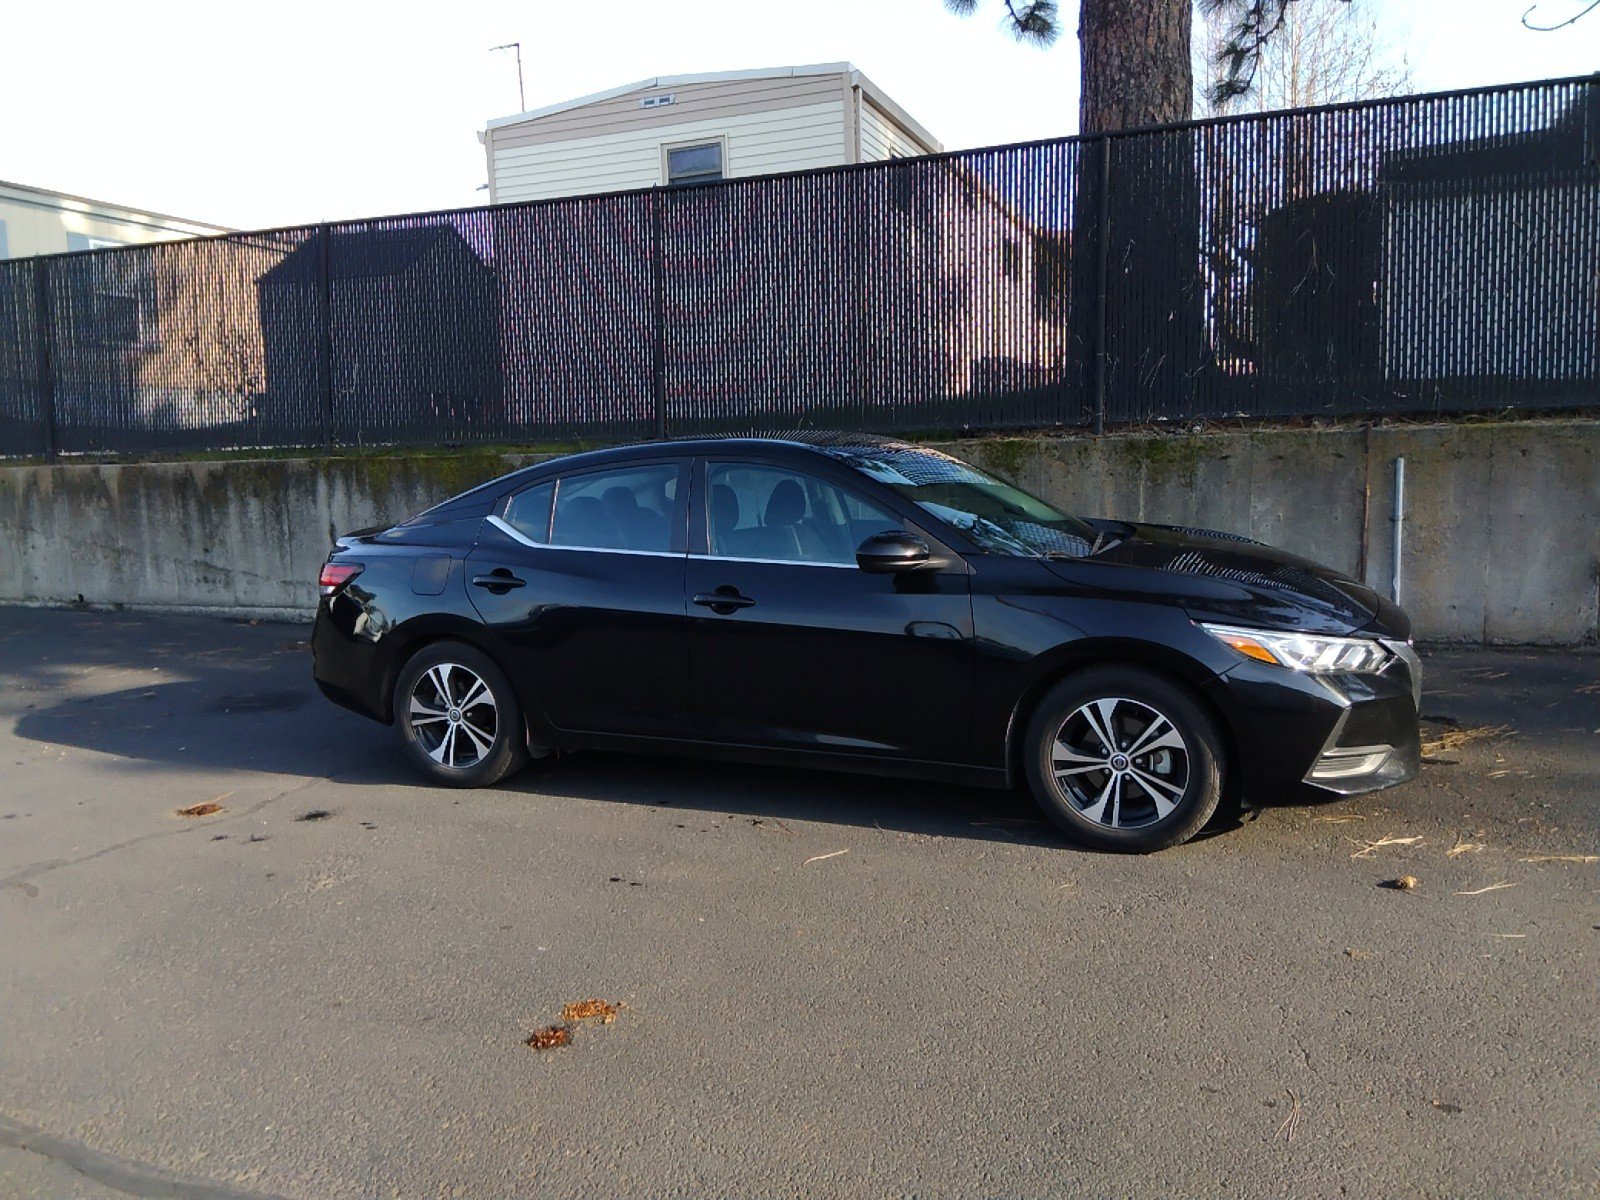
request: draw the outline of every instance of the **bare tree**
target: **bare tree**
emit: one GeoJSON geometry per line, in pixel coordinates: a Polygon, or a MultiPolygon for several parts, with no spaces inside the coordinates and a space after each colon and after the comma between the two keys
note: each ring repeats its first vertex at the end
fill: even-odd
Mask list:
{"type": "MultiPolygon", "coordinates": [[[[1211,89],[1197,97],[1197,115],[1206,116],[1237,112],[1266,111],[1408,94],[1414,85],[1410,65],[1385,34],[1371,0],[1297,0],[1292,17],[1260,51],[1251,91],[1222,97],[1211,89]]],[[[1203,18],[1196,23],[1194,42],[1195,72],[1199,74],[1224,63],[1230,53],[1231,23],[1203,18]]]]}
{"type": "MultiPolygon", "coordinates": [[[[1307,0],[1080,0],[1078,31],[1081,63],[1080,132],[1088,134],[1187,120],[1192,114],[1196,77],[1205,81],[1204,94],[1214,104],[1252,93],[1264,49],[1291,23],[1290,8],[1302,6],[1307,0]],[[1191,30],[1196,8],[1219,36],[1202,70],[1197,71],[1191,56],[1191,30]]],[[[998,0],[1003,23],[1018,40],[1038,46],[1051,45],[1063,31],[1055,0],[998,0]]],[[[963,16],[978,9],[979,0],[945,0],[946,7],[963,16]]],[[[1351,0],[1325,0],[1336,5],[1351,0]]]]}

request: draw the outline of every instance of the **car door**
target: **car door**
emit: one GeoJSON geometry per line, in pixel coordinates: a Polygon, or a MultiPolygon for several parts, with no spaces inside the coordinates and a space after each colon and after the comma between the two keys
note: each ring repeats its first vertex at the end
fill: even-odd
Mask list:
{"type": "Polygon", "coordinates": [[[646,736],[676,736],[684,730],[678,699],[687,669],[687,621],[684,603],[687,460],[665,459],[599,467],[540,481],[510,496],[488,518],[467,563],[468,590],[480,615],[500,639],[513,670],[522,677],[549,722],[564,730],[646,736]]]}
{"type": "Polygon", "coordinates": [[[974,670],[971,605],[965,563],[949,553],[943,566],[896,575],[869,574],[857,568],[853,551],[863,539],[879,531],[908,528],[907,523],[838,479],[776,461],[710,458],[702,463],[690,525],[691,552],[686,573],[692,635],[688,703],[696,737],[719,742],[938,761],[963,761],[967,756],[974,670]]]}

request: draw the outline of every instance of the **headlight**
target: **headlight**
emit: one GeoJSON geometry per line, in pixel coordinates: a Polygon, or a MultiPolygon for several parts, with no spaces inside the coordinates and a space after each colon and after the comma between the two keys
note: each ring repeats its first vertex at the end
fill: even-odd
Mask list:
{"type": "Polygon", "coordinates": [[[1298,671],[1319,674],[1370,674],[1380,672],[1391,661],[1392,653],[1374,639],[1337,637],[1236,627],[1201,622],[1201,628],[1245,657],[1298,671]]]}

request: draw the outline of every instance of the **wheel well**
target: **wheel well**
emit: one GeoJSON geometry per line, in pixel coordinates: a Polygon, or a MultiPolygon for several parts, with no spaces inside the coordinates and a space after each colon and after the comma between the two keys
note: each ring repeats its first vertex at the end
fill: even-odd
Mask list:
{"type": "Polygon", "coordinates": [[[459,641],[486,654],[499,665],[498,656],[478,639],[456,628],[434,627],[409,631],[397,630],[388,635],[398,640],[387,657],[382,680],[381,695],[385,720],[390,723],[394,721],[393,695],[400,673],[415,656],[430,646],[443,641],[459,641]]]}
{"type": "Polygon", "coordinates": [[[392,650],[384,676],[382,694],[386,721],[393,723],[395,715],[393,709],[394,692],[400,674],[411,660],[430,646],[445,641],[456,641],[472,647],[489,657],[508,679],[520,702],[525,746],[536,757],[541,757],[551,749],[543,736],[535,733],[535,711],[531,697],[524,695],[516,673],[508,669],[494,649],[471,631],[453,627],[434,627],[424,630],[417,630],[392,650]]]}
{"type": "Polygon", "coordinates": [[[1210,715],[1223,739],[1229,767],[1223,782],[1224,802],[1230,801],[1237,796],[1241,773],[1238,767],[1238,744],[1233,728],[1222,711],[1185,675],[1168,667],[1134,656],[1110,653],[1102,656],[1086,656],[1058,666],[1046,672],[1026,689],[1018,701],[1007,729],[1006,768],[1008,783],[1014,787],[1027,778],[1022,761],[1026,731],[1035,710],[1046,693],[1063,679],[1087,669],[1124,666],[1156,674],[1183,691],[1210,715]]]}

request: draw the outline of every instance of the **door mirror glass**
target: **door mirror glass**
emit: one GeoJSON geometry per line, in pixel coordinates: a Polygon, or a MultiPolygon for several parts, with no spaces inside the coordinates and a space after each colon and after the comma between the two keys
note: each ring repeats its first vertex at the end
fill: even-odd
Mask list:
{"type": "Polygon", "coordinates": [[[931,548],[921,537],[905,531],[890,531],[872,535],[860,544],[856,552],[857,565],[864,573],[893,574],[925,565],[931,560],[931,548]]]}

